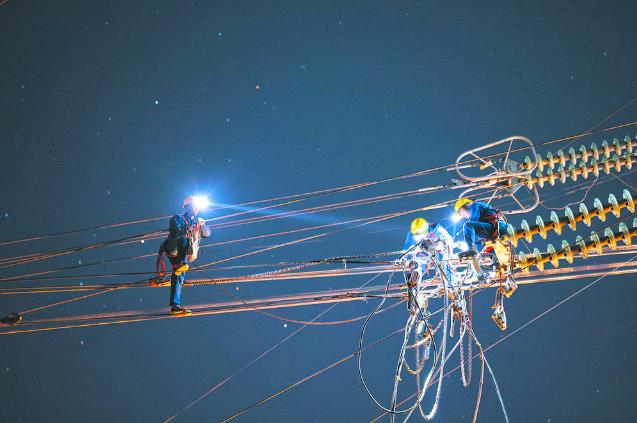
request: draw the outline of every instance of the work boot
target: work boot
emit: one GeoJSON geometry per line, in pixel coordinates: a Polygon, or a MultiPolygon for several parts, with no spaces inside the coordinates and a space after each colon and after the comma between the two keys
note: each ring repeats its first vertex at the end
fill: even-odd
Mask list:
{"type": "Polygon", "coordinates": [[[477,255],[476,251],[472,250],[467,250],[469,251],[464,251],[459,253],[458,256],[459,259],[467,259],[475,257],[477,255]]]}
{"type": "Polygon", "coordinates": [[[187,315],[192,313],[192,311],[183,307],[177,305],[171,307],[171,314],[176,315],[187,315]]]}

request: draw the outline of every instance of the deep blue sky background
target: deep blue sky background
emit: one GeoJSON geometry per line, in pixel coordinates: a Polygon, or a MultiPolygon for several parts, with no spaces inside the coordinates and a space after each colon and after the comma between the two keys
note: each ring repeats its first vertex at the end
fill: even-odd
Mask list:
{"type": "MultiPolygon", "coordinates": [[[[637,95],[634,2],[486,2],[445,5],[433,2],[347,1],[342,2],[146,1],[42,2],[11,0],[0,6],[0,168],[0,240],[178,212],[185,194],[206,191],[219,203],[234,203],[382,178],[450,163],[465,149],[518,133],[540,142],[586,130],[637,95]]],[[[2,337],[0,341],[0,421],[161,421],[293,330],[256,312],[2,337]]],[[[513,422],[620,422],[636,420],[634,278],[618,276],[601,283],[488,353],[513,422]]],[[[360,323],[345,326],[309,328],[181,417],[181,421],[215,421],[356,349],[360,323]]],[[[352,361],[244,415],[242,421],[365,421],[378,414],[359,383],[352,361]]],[[[400,249],[411,215],[400,219],[232,263],[263,263],[400,249]]],[[[448,193],[221,231],[214,236],[223,240],[412,208],[453,197],[448,193]]],[[[110,294],[43,312],[42,316],[163,307],[167,290],[138,290],[110,294]]],[[[575,290],[581,281],[523,288],[507,305],[513,329],[575,290]]],[[[75,245],[165,227],[165,221],[115,231],[97,232],[1,250],[2,257],[75,245]]],[[[340,279],[242,285],[239,294],[247,297],[355,286],[367,279],[340,279]]],[[[446,382],[438,421],[468,421],[473,411],[476,385],[465,391],[455,374],[446,382]]],[[[368,354],[366,371],[381,398],[388,399],[398,339],[368,354]]],[[[116,249],[108,249],[3,272],[8,274],[155,251],[156,242],[116,249]]],[[[452,174],[443,174],[321,199],[310,205],[445,183],[452,174]]],[[[489,318],[491,295],[475,300],[475,330],[485,346],[502,336],[489,318]]],[[[402,307],[375,319],[369,335],[371,340],[401,326],[406,316],[402,307]]],[[[61,296],[0,297],[0,314],[44,304],[61,296]]],[[[281,241],[277,239],[205,250],[203,263],[281,241]]],[[[217,287],[186,288],[185,301],[190,304],[229,300],[217,287]]],[[[501,413],[491,386],[487,381],[480,421],[501,421],[501,413]]],[[[341,304],[325,318],[336,320],[367,313],[371,304],[341,304]]],[[[101,271],[151,270],[153,260],[102,267],[101,271]]],[[[602,126],[634,120],[637,110],[634,103],[602,126]]],[[[593,195],[622,194],[619,181],[596,186],[593,195]]],[[[279,312],[293,318],[311,319],[319,307],[279,312]]],[[[556,208],[583,195],[546,201],[556,208]]],[[[449,209],[427,215],[432,219],[447,218],[449,209]]],[[[601,142],[601,134],[574,144],[601,142]]],[[[547,198],[555,198],[558,190],[545,190],[547,198]]],[[[635,134],[631,128],[608,135],[635,134]]],[[[636,184],[634,173],[624,180],[636,184]]]]}

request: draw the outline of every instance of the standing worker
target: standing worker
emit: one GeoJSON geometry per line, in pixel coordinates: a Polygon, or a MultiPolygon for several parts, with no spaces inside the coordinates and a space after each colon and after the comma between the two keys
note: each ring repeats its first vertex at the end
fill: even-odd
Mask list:
{"type": "Polygon", "coordinates": [[[171,314],[177,315],[190,314],[191,311],[181,306],[181,291],[185,278],[185,273],[189,268],[189,264],[195,261],[199,251],[201,238],[205,238],[211,236],[211,229],[205,225],[204,219],[199,216],[199,212],[209,206],[208,201],[205,197],[189,196],[183,202],[184,214],[172,216],[169,225],[169,236],[162,244],[160,251],[166,254],[172,266],[170,298],[171,314]]]}

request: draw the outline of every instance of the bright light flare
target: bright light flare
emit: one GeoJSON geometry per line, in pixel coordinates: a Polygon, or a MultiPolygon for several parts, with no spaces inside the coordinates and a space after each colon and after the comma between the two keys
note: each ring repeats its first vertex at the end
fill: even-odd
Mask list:
{"type": "Polygon", "coordinates": [[[206,209],[212,204],[209,199],[205,196],[193,196],[193,204],[196,208],[200,210],[204,210],[206,209]]]}
{"type": "Polygon", "coordinates": [[[453,213],[451,217],[452,222],[455,223],[459,222],[462,218],[458,213],[453,213]]]}

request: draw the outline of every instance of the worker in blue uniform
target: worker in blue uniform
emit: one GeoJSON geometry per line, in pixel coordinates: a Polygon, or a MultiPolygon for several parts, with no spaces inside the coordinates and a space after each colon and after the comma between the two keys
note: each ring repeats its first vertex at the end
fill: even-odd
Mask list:
{"type": "Polygon", "coordinates": [[[410,225],[410,230],[405,240],[404,251],[407,251],[414,246],[424,240],[428,240],[433,244],[442,240],[450,249],[453,244],[453,239],[443,226],[437,223],[429,223],[425,218],[415,218],[410,225]]]}
{"type": "Polygon", "coordinates": [[[171,314],[190,314],[191,311],[181,306],[181,292],[185,279],[185,274],[190,264],[196,260],[199,251],[201,239],[211,235],[211,229],[205,225],[204,219],[199,216],[201,209],[206,207],[208,201],[202,197],[188,196],[183,203],[184,213],[180,215],[174,215],[169,221],[169,234],[162,247],[172,266],[170,298],[171,314]]]}
{"type": "Polygon", "coordinates": [[[500,211],[486,203],[482,202],[474,202],[468,198],[462,198],[455,202],[454,210],[462,218],[467,220],[463,227],[464,239],[467,245],[467,250],[458,254],[458,258],[470,258],[476,256],[478,250],[481,250],[485,241],[492,241],[505,234],[507,229],[507,225],[500,211]]]}
{"type": "Polygon", "coordinates": [[[403,251],[408,252],[414,259],[414,261],[418,266],[415,273],[410,274],[409,278],[417,276],[418,280],[414,282],[419,286],[423,278],[433,269],[437,270],[441,269],[446,276],[447,281],[451,280],[450,270],[448,264],[445,260],[451,257],[451,253],[453,246],[453,238],[441,224],[433,222],[429,222],[425,219],[420,217],[413,220],[406,238],[403,251]],[[430,250],[430,248],[434,250],[436,259],[438,260],[437,265],[432,261],[430,256],[424,250],[430,250]]]}

